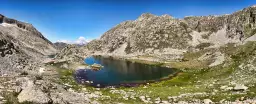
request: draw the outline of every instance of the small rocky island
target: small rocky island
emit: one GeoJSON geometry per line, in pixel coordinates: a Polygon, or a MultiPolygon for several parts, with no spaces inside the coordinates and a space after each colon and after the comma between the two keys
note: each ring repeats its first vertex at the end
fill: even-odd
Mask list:
{"type": "MultiPolygon", "coordinates": [[[[251,6],[228,15],[210,16],[191,16],[180,19],[167,15],[158,16],[147,13],[140,15],[137,20],[123,22],[117,25],[103,34],[100,39],[96,39],[82,46],[71,44],[54,44],[44,37],[32,24],[26,23],[0,15],[0,79],[2,83],[0,85],[0,103],[13,104],[108,104],[113,104],[117,103],[132,104],[150,103],[161,104],[176,104],[199,103],[210,104],[215,103],[226,104],[230,102],[235,103],[256,103],[256,97],[256,19],[256,6],[251,6]],[[99,55],[129,62],[140,63],[145,66],[149,65],[153,68],[158,67],[178,69],[180,72],[165,80],[161,80],[154,82],[147,82],[135,87],[119,87],[113,86],[101,87],[78,83],[77,78],[74,74],[89,66],[84,64],[85,58],[95,55],[99,55]],[[54,55],[54,57],[47,57],[50,55],[54,55]]],[[[132,63],[118,64],[122,69],[117,71],[145,74],[145,76],[137,76],[148,78],[148,76],[153,74],[161,76],[166,73],[158,73],[153,70],[145,72],[141,70],[125,70],[124,66],[132,65],[132,63]]],[[[94,64],[89,67],[96,68],[97,72],[104,71],[99,69],[109,67],[105,65],[94,64]]],[[[87,83],[93,84],[95,82],[88,80],[78,80],[87,83]]]]}
{"type": "Polygon", "coordinates": [[[97,64],[95,63],[91,65],[90,64],[91,69],[95,70],[99,70],[105,66],[100,65],[102,64],[97,64]]]}

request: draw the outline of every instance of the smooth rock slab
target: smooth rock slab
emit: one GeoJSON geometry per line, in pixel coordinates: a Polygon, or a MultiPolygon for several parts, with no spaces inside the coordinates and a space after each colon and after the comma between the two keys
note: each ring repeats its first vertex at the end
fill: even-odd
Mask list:
{"type": "Polygon", "coordinates": [[[236,84],[236,87],[235,85],[234,90],[239,91],[239,90],[243,91],[248,89],[248,87],[242,84],[236,84]]]}
{"type": "Polygon", "coordinates": [[[213,104],[213,102],[209,99],[205,99],[203,100],[204,104],[213,104]]]}
{"type": "Polygon", "coordinates": [[[27,83],[27,87],[24,88],[18,96],[18,100],[20,103],[29,102],[41,104],[46,104],[52,102],[52,101],[46,93],[45,93],[39,88],[34,85],[33,81],[28,81],[27,83]]]}

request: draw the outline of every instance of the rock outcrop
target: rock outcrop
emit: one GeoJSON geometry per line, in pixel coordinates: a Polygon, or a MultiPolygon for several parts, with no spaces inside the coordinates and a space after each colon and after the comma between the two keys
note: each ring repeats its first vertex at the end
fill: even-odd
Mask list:
{"type": "Polygon", "coordinates": [[[43,92],[41,88],[35,85],[34,82],[26,77],[24,78],[20,78],[21,80],[21,84],[20,82],[22,89],[22,90],[19,94],[17,98],[20,103],[30,102],[40,104],[48,104],[52,102],[52,101],[47,94],[43,92]]]}
{"type": "Polygon", "coordinates": [[[0,64],[1,64],[0,68],[1,74],[7,73],[7,72],[20,70],[25,69],[31,66],[34,66],[33,63],[38,62],[40,62],[42,57],[46,56],[44,55],[49,55],[57,52],[55,48],[51,42],[47,39],[38,31],[30,24],[22,22],[12,19],[6,17],[2,15],[0,15],[0,64]]]}
{"type": "Polygon", "coordinates": [[[84,57],[86,57],[88,53],[86,52],[88,51],[84,50],[80,47],[74,44],[69,44],[71,45],[68,45],[59,52],[55,57],[55,58],[60,59],[62,59],[66,61],[76,60],[77,61],[83,61],[84,57]]]}
{"type": "Polygon", "coordinates": [[[55,43],[54,44],[55,48],[59,50],[61,50],[67,46],[69,44],[61,42],[57,42],[55,43]]]}
{"type": "Polygon", "coordinates": [[[186,17],[183,19],[179,19],[172,17],[168,15],[157,16],[152,14],[147,13],[143,14],[137,19],[133,21],[127,21],[119,24],[102,35],[100,39],[94,40],[90,42],[86,45],[78,49],[81,53],[86,52],[90,54],[102,54],[124,56],[149,55],[148,54],[161,57],[168,55],[175,56],[182,54],[181,52],[192,51],[200,50],[208,48],[217,48],[225,45],[231,43],[240,44],[249,39],[254,39],[256,31],[256,6],[252,6],[236,12],[232,14],[227,15],[215,16],[194,16],[186,17]],[[178,50],[180,52],[174,51],[172,50],[178,50]]]}

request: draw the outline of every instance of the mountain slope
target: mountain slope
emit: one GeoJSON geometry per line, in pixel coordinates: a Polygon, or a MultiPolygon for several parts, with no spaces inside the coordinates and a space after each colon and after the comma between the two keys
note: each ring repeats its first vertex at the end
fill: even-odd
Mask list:
{"type": "Polygon", "coordinates": [[[256,7],[250,7],[242,10],[229,15],[215,16],[207,16],[191,17],[187,17],[183,19],[176,19],[172,17],[167,15],[157,16],[150,14],[142,14],[137,20],[124,22],[120,24],[103,34],[103,35],[100,39],[102,42],[102,50],[110,53],[121,47],[125,42],[127,45],[125,49],[125,53],[127,54],[139,51],[148,53],[152,50],[162,51],[167,48],[180,49],[187,49],[192,46],[193,48],[202,43],[211,43],[211,45],[216,47],[230,43],[238,43],[243,41],[247,38],[255,34],[256,12],[256,7]]]}
{"type": "MultiPolygon", "coordinates": [[[[144,55],[156,56],[161,59],[177,59],[179,60],[183,58],[183,54],[187,52],[194,52],[206,49],[213,48],[217,49],[223,46],[230,44],[235,44],[240,45],[249,40],[251,41],[255,41],[256,26],[256,6],[252,6],[228,15],[214,16],[194,16],[186,17],[183,19],[177,19],[168,15],[156,16],[152,14],[147,13],[142,15],[137,19],[133,21],[127,21],[119,24],[113,28],[103,34],[100,39],[94,40],[90,42],[86,45],[84,47],[78,48],[76,53],[67,55],[64,57],[73,57],[74,55],[83,56],[93,54],[108,55],[126,57],[144,55]]],[[[67,52],[67,48],[65,51],[67,52]]]]}
{"type": "Polygon", "coordinates": [[[22,22],[12,19],[6,17],[2,15],[0,15],[0,50],[1,54],[0,63],[1,63],[0,70],[8,72],[8,70],[10,70],[23,69],[29,65],[32,66],[31,63],[36,63],[37,61],[41,61],[41,58],[45,55],[49,55],[57,52],[56,51],[56,50],[51,42],[48,40],[38,31],[30,24],[22,22]]]}
{"type": "Polygon", "coordinates": [[[62,42],[55,42],[57,43],[53,43],[56,48],[56,49],[61,50],[67,46],[69,44],[62,42]]]}

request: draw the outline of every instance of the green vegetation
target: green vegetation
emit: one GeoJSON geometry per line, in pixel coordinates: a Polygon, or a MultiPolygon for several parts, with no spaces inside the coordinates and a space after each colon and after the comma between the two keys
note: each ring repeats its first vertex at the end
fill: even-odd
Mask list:
{"type": "Polygon", "coordinates": [[[251,58],[251,56],[255,56],[256,54],[256,42],[250,42],[246,43],[244,46],[240,46],[239,45],[238,50],[236,50],[234,55],[231,56],[231,57],[235,62],[239,62],[244,60],[245,59],[251,58]]]}
{"type": "MultiPolygon", "coordinates": [[[[10,93],[12,92],[4,92],[3,95],[5,96],[3,96],[6,100],[5,104],[19,104],[18,102],[17,95],[18,97],[18,93],[14,92],[10,93]]],[[[26,104],[26,103],[22,103],[25,104],[26,104]]],[[[29,103],[27,103],[27,104],[28,104],[29,103]]]]}
{"type": "Polygon", "coordinates": [[[143,60],[141,60],[141,58],[146,59],[155,58],[155,57],[148,55],[144,55],[142,56],[137,56],[137,58],[135,59],[126,59],[126,61],[134,62],[141,63],[145,64],[154,65],[160,66],[164,64],[165,63],[153,61],[143,60]]]}
{"type": "Polygon", "coordinates": [[[248,24],[244,26],[245,37],[247,38],[254,35],[255,33],[256,35],[256,29],[251,26],[251,24],[248,24]]]}
{"type": "Polygon", "coordinates": [[[197,68],[201,69],[203,68],[207,68],[210,63],[213,60],[207,60],[201,61],[197,59],[203,55],[208,52],[210,53],[215,51],[215,49],[203,49],[205,50],[201,50],[196,52],[190,52],[184,53],[184,55],[183,59],[179,62],[175,61],[167,62],[164,64],[162,65],[166,66],[170,66],[174,68],[180,68],[178,69],[187,68],[197,68]]]}
{"type": "MultiPolygon", "coordinates": [[[[137,60],[128,60],[138,62],[154,65],[159,65],[166,66],[171,64],[179,68],[182,72],[175,77],[165,80],[158,82],[151,83],[147,85],[143,85],[136,87],[128,87],[130,88],[124,87],[116,88],[116,90],[128,92],[132,90],[135,94],[135,99],[128,98],[126,101],[123,97],[124,95],[120,93],[113,93],[109,92],[113,89],[108,88],[101,88],[99,91],[105,96],[109,96],[111,99],[98,99],[99,102],[106,103],[115,103],[115,102],[131,104],[132,103],[143,103],[139,98],[141,96],[148,96],[154,101],[158,96],[163,100],[169,100],[168,97],[184,95],[176,100],[182,100],[189,101],[192,99],[199,99],[204,100],[202,99],[208,98],[214,101],[219,101],[224,99],[229,101],[229,100],[233,101],[239,98],[244,97],[251,97],[256,96],[255,91],[256,93],[256,87],[249,87],[250,92],[246,93],[238,93],[236,94],[229,90],[224,90],[220,89],[221,86],[228,85],[233,79],[229,79],[232,74],[237,71],[238,67],[241,62],[245,62],[250,58],[256,56],[256,42],[250,42],[246,44],[241,46],[236,46],[232,44],[228,44],[228,45],[220,48],[220,51],[229,57],[231,57],[226,66],[221,65],[209,68],[207,67],[206,63],[199,64],[197,67],[190,66],[201,62],[197,62],[194,60],[206,53],[216,51],[213,49],[209,49],[203,50],[196,52],[191,52],[185,53],[184,58],[187,61],[179,62],[173,62],[167,63],[153,62],[136,59],[137,60]],[[190,62],[192,64],[186,64],[190,62]],[[192,95],[190,96],[184,96],[186,95],[192,95]]],[[[74,71],[65,69],[58,69],[60,76],[61,83],[65,84],[66,83],[73,86],[71,88],[81,92],[81,88],[87,88],[91,92],[98,91],[94,88],[89,86],[83,85],[78,85],[74,80],[73,75],[74,71]]],[[[151,56],[139,56],[144,58],[149,57],[153,57],[151,56]]],[[[256,83],[253,85],[256,86],[256,83]]]]}
{"type": "Polygon", "coordinates": [[[176,60],[174,63],[174,61],[162,64],[164,65],[162,66],[169,66],[173,68],[204,68],[208,67],[209,62],[207,61],[192,60],[189,60],[187,61],[176,62],[176,60]]]}
{"type": "Polygon", "coordinates": [[[70,85],[70,87],[76,90],[79,90],[81,86],[81,85],[78,84],[75,80],[73,76],[74,74],[74,70],[64,69],[58,69],[58,70],[60,81],[59,83],[66,84],[70,85]]]}
{"type": "Polygon", "coordinates": [[[198,48],[198,49],[202,50],[212,45],[211,43],[201,43],[197,45],[196,48],[198,48]]]}
{"type": "Polygon", "coordinates": [[[205,50],[201,50],[196,52],[188,52],[184,54],[184,56],[183,60],[192,60],[197,59],[204,54],[208,52],[212,52],[216,50],[214,49],[203,49],[205,50]]]}

